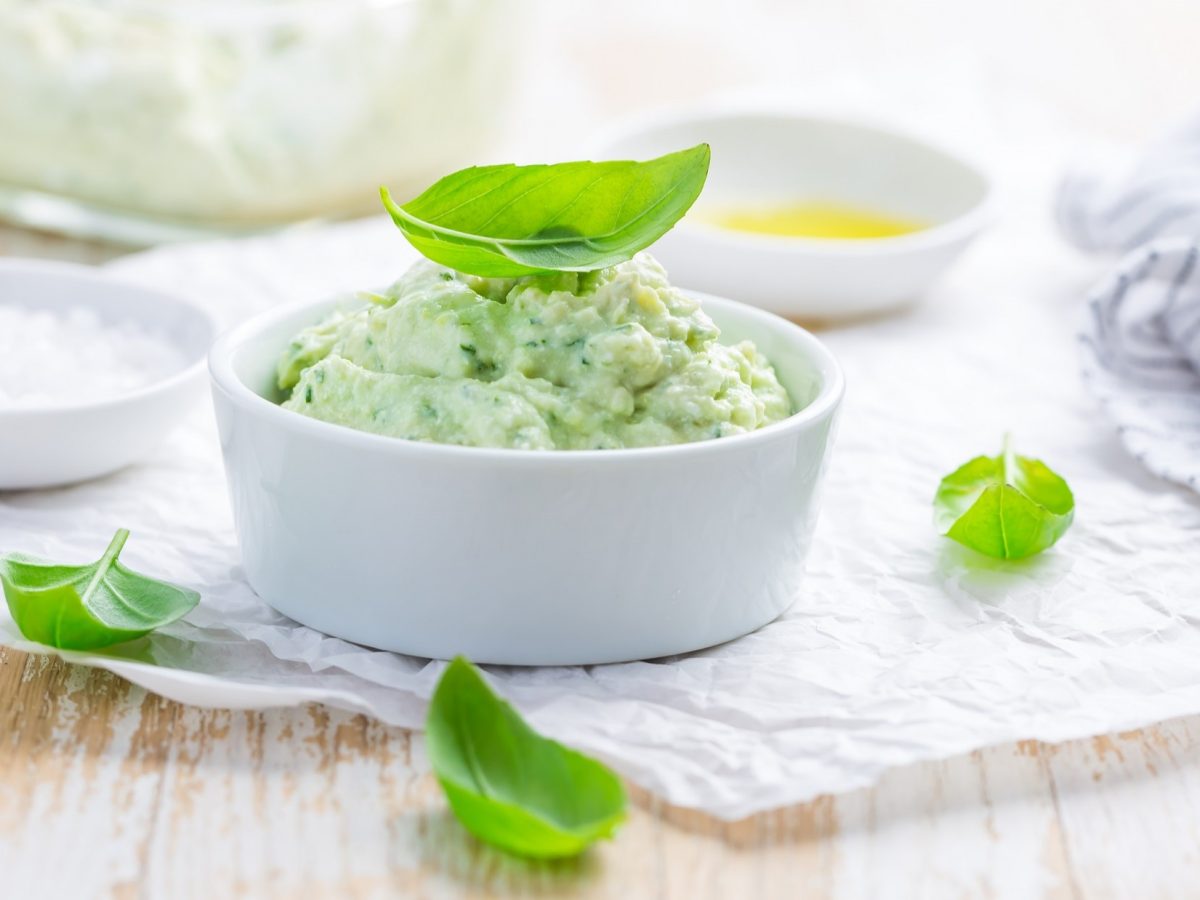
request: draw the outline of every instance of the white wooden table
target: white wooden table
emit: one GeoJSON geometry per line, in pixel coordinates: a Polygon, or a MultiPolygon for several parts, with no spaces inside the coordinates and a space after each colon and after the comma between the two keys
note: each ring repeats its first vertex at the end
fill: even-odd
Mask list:
{"type": "Polygon", "coordinates": [[[573,863],[536,865],[508,857],[473,841],[448,814],[425,759],[421,737],[350,714],[316,707],[256,713],[201,710],[162,700],[103,672],[0,650],[0,878],[9,897],[245,897],[526,896],[564,893],[610,898],[855,897],[1195,897],[1200,871],[1200,716],[1141,731],[1052,746],[1029,742],[893,771],[877,787],[727,824],[690,812],[666,807],[635,789],[631,819],[615,840],[573,863]]]}

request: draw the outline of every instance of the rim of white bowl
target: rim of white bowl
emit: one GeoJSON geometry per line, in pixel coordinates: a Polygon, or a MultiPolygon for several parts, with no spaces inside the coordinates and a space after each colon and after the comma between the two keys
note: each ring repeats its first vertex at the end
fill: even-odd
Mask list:
{"type": "Polygon", "coordinates": [[[779,252],[811,251],[846,256],[890,255],[933,245],[951,243],[976,233],[995,220],[998,213],[998,199],[995,181],[983,165],[966,154],[911,130],[863,116],[845,115],[814,110],[789,110],[785,108],[735,105],[707,107],[643,114],[611,129],[594,142],[598,154],[611,152],[615,145],[674,127],[718,121],[726,122],[741,119],[771,120],[780,123],[813,122],[839,126],[890,138],[897,138],[937,155],[975,175],[982,183],[982,194],[976,203],[956,216],[907,234],[877,238],[843,239],[750,233],[696,220],[682,219],[675,228],[737,246],[747,246],[779,252]]]}
{"type": "MultiPolygon", "coordinates": [[[[101,282],[107,287],[113,287],[155,295],[163,302],[188,309],[207,325],[208,335],[204,343],[210,345],[219,332],[216,320],[208,311],[178,294],[110,275],[102,269],[84,264],[63,261],[13,258],[0,260],[0,274],[9,271],[20,271],[57,277],[66,276],[80,281],[101,282]]],[[[172,390],[180,385],[201,377],[206,364],[207,352],[202,349],[197,356],[175,373],[142,386],[108,397],[102,397],[87,401],[31,407],[0,407],[0,420],[23,418],[43,418],[63,415],[109,410],[132,404],[172,390]]],[[[79,303],[80,308],[91,308],[85,303],[79,303]]]]}
{"type": "Polygon", "coordinates": [[[219,337],[209,353],[209,367],[212,383],[235,404],[290,431],[325,440],[399,455],[432,456],[469,461],[538,466],[623,461],[726,452],[753,443],[764,443],[808,427],[835,412],[845,393],[845,377],[834,355],[814,334],[790,321],[756,307],[701,292],[684,290],[703,304],[713,303],[734,309],[735,314],[765,323],[769,328],[786,333],[803,346],[804,355],[815,364],[822,380],[818,392],[810,403],[783,420],[749,432],[693,442],[646,447],[580,450],[538,450],[466,446],[413,440],[370,433],[316,419],[288,410],[264,397],[245,384],[234,370],[233,357],[247,342],[282,321],[306,310],[316,311],[336,306],[337,299],[293,304],[273,309],[247,320],[219,337]]]}

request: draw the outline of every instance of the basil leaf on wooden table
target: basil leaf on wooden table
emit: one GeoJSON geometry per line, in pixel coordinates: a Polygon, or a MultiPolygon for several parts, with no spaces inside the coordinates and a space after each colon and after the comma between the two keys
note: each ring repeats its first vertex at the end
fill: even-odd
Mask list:
{"type": "Polygon", "coordinates": [[[427,743],[430,760],[455,815],[477,838],[514,853],[535,858],[556,858],[576,855],[597,839],[610,837],[624,819],[626,800],[621,782],[607,766],[534,732],[511,706],[492,691],[471,663],[461,656],[453,660],[442,675],[431,702],[427,722],[427,743]]]}
{"type": "Polygon", "coordinates": [[[510,164],[468,168],[442,178],[418,197],[400,206],[382,189],[383,204],[407,239],[427,258],[462,272],[489,277],[513,277],[549,271],[589,271],[621,263],[659,239],[687,212],[702,190],[709,169],[710,148],[704,144],[643,162],[627,161],[587,162],[519,166],[510,164]]]}
{"type": "Polygon", "coordinates": [[[1067,483],[1041,461],[1016,455],[1006,437],[1001,454],[995,457],[980,456],[971,460],[943,479],[934,500],[935,520],[939,529],[945,536],[988,556],[1005,559],[1019,559],[1036,554],[1052,546],[1072,524],[1075,500],[1067,483]]]}
{"type": "Polygon", "coordinates": [[[142,575],[123,566],[117,559],[130,533],[120,528],[99,561],[88,565],[62,565],[19,554],[0,557],[0,582],[10,611],[22,634],[30,640],[62,649],[89,650],[105,647],[140,637],[185,615],[199,603],[198,593],[142,575]]]}

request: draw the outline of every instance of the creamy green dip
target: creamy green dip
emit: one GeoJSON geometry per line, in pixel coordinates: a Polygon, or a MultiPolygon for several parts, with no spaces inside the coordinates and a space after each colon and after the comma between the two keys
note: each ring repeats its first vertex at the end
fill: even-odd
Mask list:
{"type": "Polygon", "coordinates": [[[646,253],[606,270],[501,279],[468,276],[423,260],[364,308],[335,314],[298,334],[278,363],[278,385],[291,394],[284,407],[318,419],[381,435],[459,445],[531,449],[606,449],[685,443],[751,431],[791,415],[792,403],[770,364],[749,341],[730,346],[718,342],[719,330],[693,299],[670,285],[662,267],[646,253]]]}

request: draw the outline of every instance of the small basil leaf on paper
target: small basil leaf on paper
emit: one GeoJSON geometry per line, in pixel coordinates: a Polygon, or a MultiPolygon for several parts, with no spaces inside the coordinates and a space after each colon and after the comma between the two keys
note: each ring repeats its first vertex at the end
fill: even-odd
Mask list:
{"type": "Polygon", "coordinates": [[[468,168],[443,178],[412,201],[399,205],[381,188],[382,201],[397,226],[418,251],[433,261],[462,272],[487,277],[515,277],[549,271],[590,271],[623,262],[661,237],[684,215],[700,194],[707,176],[710,158],[709,146],[704,144],[646,161],[573,162],[548,165],[498,165],[468,168]]]}
{"type": "Polygon", "coordinates": [[[1004,559],[1019,559],[1036,554],[1052,546],[1071,525],[1074,513],[1074,498],[1067,483],[1041,461],[1016,455],[1007,437],[1002,452],[996,457],[981,456],[971,460],[943,479],[934,500],[935,520],[939,529],[945,536],[988,556],[1004,559]]]}
{"type": "Polygon", "coordinates": [[[0,583],[14,621],[27,639],[62,649],[89,650],[105,647],[140,637],[187,614],[199,601],[198,593],[136,573],[117,561],[130,532],[120,528],[99,561],[88,565],[62,565],[19,554],[0,557],[0,583]]]}
{"type": "Polygon", "coordinates": [[[596,840],[610,837],[625,817],[626,796],[620,780],[607,766],[534,732],[509,704],[493,693],[475,667],[463,657],[458,657],[445,669],[432,699],[427,721],[427,744],[431,763],[455,815],[468,830],[482,840],[519,855],[537,858],[558,858],[576,855],[596,840]]]}

